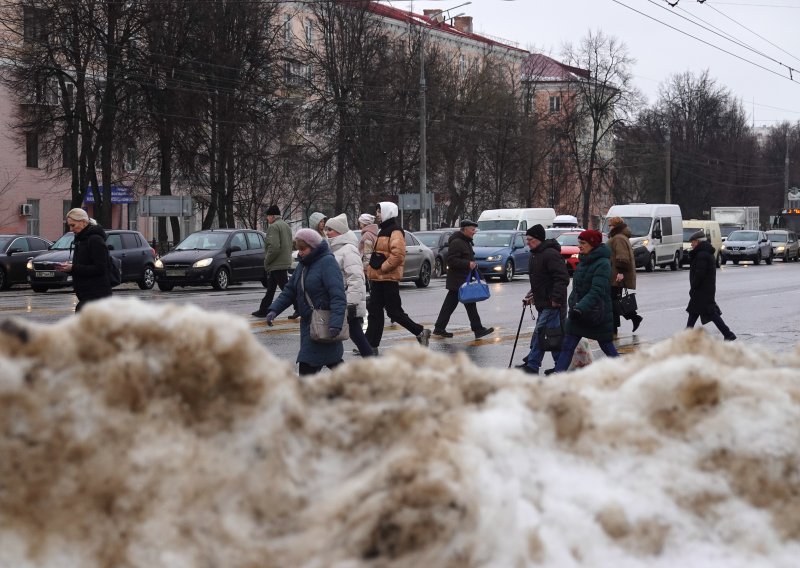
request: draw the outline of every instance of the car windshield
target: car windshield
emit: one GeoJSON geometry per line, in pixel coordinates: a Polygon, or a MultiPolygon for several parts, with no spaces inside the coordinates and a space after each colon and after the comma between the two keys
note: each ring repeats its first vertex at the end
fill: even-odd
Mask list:
{"type": "Polygon", "coordinates": [[[11,240],[15,237],[0,237],[0,248],[4,249],[6,247],[10,240],[11,240]]]}
{"type": "Polygon", "coordinates": [[[74,233],[68,232],[61,236],[50,248],[52,250],[69,250],[71,247],[74,240],[74,233]]]}
{"type": "Polygon", "coordinates": [[[510,246],[514,233],[482,233],[480,231],[473,236],[473,246],[506,247],[510,246]]]}
{"type": "Polygon", "coordinates": [[[479,230],[494,230],[513,229],[517,229],[518,224],[518,220],[484,220],[478,222],[479,230]]]}
{"type": "Polygon", "coordinates": [[[772,242],[787,242],[787,234],[781,233],[767,233],[768,236],[772,242]]]}
{"type": "Polygon", "coordinates": [[[731,233],[736,230],[736,227],[731,227],[721,226],[721,233],[722,237],[728,238],[731,233]]]}
{"type": "Polygon", "coordinates": [[[429,247],[437,247],[439,242],[440,237],[439,233],[430,232],[426,233],[422,232],[414,233],[415,237],[424,244],[429,247]]]}
{"type": "Polygon", "coordinates": [[[562,234],[556,239],[559,244],[569,246],[578,246],[578,234],[562,234]]]}
{"type": "Polygon", "coordinates": [[[683,242],[690,242],[691,236],[695,233],[702,230],[701,228],[694,228],[684,227],[683,230],[683,242]]]}
{"type": "Polygon", "coordinates": [[[229,235],[228,233],[221,233],[199,232],[189,236],[178,245],[174,250],[218,250],[223,247],[229,235]]]}
{"type": "Polygon", "coordinates": [[[734,231],[728,236],[728,240],[733,242],[734,241],[754,242],[758,241],[758,231],[734,231]]]}

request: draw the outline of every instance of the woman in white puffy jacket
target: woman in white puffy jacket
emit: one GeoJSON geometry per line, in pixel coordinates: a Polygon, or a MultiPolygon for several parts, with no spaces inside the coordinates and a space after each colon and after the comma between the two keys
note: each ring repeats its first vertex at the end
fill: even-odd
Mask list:
{"type": "Polygon", "coordinates": [[[358,241],[355,235],[349,228],[347,218],[344,213],[326,220],[325,231],[331,248],[342,272],[344,278],[347,301],[347,320],[350,338],[356,346],[362,357],[373,356],[374,352],[363,332],[363,319],[367,312],[366,307],[366,300],[367,296],[366,283],[361,254],[358,248],[358,241]]]}

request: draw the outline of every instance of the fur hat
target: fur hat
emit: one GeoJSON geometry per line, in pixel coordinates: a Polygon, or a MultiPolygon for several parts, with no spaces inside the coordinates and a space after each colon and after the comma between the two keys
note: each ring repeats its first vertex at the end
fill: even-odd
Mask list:
{"type": "Polygon", "coordinates": [[[349,230],[348,220],[346,214],[343,213],[335,217],[328,218],[325,225],[325,228],[333,230],[340,234],[346,234],[349,230]]]}
{"type": "Polygon", "coordinates": [[[273,204],[267,208],[266,213],[267,216],[272,215],[279,216],[281,215],[280,210],[278,206],[273,204]]]}
{"type": "Polygon", "coordinates": [[[530,228],[526,231],[526,235],[533,238],[537,239],[540,241],[546,240],[546,233],[544,227],[540,224],[536,224],[530,228]]]}
{"type": "Polygon", "coordinates": [[[705,241],[706,239],[706,235],[705,233],[702,229],[695,232],[691,235],[689,240],[692,241],[692,240],[705,241]]]}
{"type": "Polygon", "coordinates": [[[358,219],[358,221],[360,225],[369,225],[374,223],[375,219],[374,215],[372,215],[368,213],[363,213],[365,214],[360,215],[358,219]]]}
{"type": "Polygon", "coordinates": [[[322,243],[323,237],[314,229],[304,228],[297,231],[295,235],[295,240],[300,240],[306,243],[309,247],[314,248],[318,247],[322,243]]]}
{"type": "Polygon", "coordinates": [[[625,223],[623,218],[618,216],[617,216],[610,218],[608,222],[610,227],[614,227],[625,223]]]}
{"type": "Polygon", "coordinates": [[[479,226],[476,222],[470,219],[463,219],[460,223],[460,228],[475,227],[479,226]]]}
{"type": "Polygon", "coordinates": [[[596,248],[598,246],[602,243],[603,236],[599,231],[593,230],[584,230],[578,235],[578,239],[586,242],[592,246],[592,248],[596,248]]]}

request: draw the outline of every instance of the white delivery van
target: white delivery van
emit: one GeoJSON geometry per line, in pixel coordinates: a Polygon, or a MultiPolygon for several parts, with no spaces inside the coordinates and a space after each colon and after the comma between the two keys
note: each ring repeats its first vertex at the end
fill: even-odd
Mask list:
{"type": "Polygon", "coordinates": [[[551,226],[556,216],[554,209],[550,208],[512,208],[508,209],[498,209],[486,210],[481,213],[478,219],[478,226],[479,230],[490,230],[494,229],[513,230],[526,230],[534,225],[539,224],[546,228],[551,226]]]}
{"type": "Polygon", "coordinates": [[[700,230],[704,231],[706,238],[715,250],[715,263],[718,268],[720,265],[720,254],[722,243],[722,235],[720,225],[717,221],[692,219],[683,221],[683,254],[681,260],[681,265],[689,264],[690,260],[689,254],[691,247],[690,239],[693,234],[700,230]]]}
{"type": "Polygon", "coordinates": [[[676,204],[657,204],[635,203],[626,205],[615,205],[610,207],[603,223],[603,233],[609,233],[608,220],[613,217],[622,217],[627,225],[631,233],[630,241],[634,251],[637,267],[644,266],[647,272],[651,272],[656,266],[664,267],[669,266],[671,270],[677,270],[681,262],[683,247],[683,228],[681,208],[676,204]]]}

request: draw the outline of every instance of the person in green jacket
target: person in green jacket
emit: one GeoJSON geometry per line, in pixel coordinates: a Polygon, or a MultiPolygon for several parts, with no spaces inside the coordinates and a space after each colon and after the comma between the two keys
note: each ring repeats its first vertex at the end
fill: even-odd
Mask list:
{"type": "Polygon", "coordinates": [[[583,337],[596,340],[604,353],[609,357],[617,357],[618,353],[613,343],[614,324],[610,290],[611,269],[610,250],[602,241],[603,236],[599,231],[585,230],[578,235],[578,242],[580,251],[579,262],[573,277],[573,289],[568,299],[569,310],[561,353],[553,371],[557,373],[568,369],[575,350],[583,337]]]}
{"type": "Polygon", "coordinates": [[[277,205],[271,205],[266,212],[268,227],[265,242],[265,248],[264,267],[267,280],[267,288],[258,310],[252,312],[252,316],[262,318],[267,316],[269,306],[272,304],[277,287],[283,290],[288,281],[288,271],[292,262],[292,233],[290,227],[281,217],[280,210],[277,205]]]}

